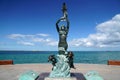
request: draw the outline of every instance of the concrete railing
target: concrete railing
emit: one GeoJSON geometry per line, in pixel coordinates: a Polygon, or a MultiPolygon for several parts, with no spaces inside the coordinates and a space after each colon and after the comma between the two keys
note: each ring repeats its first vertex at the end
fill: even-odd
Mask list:
{"type": "Polygon", "coordinates": [[[108,65],[119,65],[120,67],[120,59],[119,61],[117,60],[108,60],[108,65]]]}
{"type": "Polygon", "coordinates": [[[0,65],[13,65],[13,60],[0,60],[0,65]]]}

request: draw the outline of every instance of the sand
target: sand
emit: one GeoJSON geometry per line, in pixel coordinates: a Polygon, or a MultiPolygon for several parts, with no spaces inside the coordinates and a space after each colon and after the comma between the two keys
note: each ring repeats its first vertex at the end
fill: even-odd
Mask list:
{"type": "MultiPolygon", "coordinates": [[[[47,72],[51,72],[52,66],[51,64],[37,64],[39,63],[35,64],[36,63],[32,64],[23,64],[7,65],[0,65],[0,80],[18,80],[19,76],[26,71],[32,70],[40,74],[40,73],[47,72]]],[[[71,72],[76,73],[80,73],[85,74],[89,71],[95,70],[93,71],[98,71],[100,75],[105,79],[103,80],[120,80],[120,66],[105,65],[103,64],[75,64],[76,69],[71,69],[71,72]]]]}

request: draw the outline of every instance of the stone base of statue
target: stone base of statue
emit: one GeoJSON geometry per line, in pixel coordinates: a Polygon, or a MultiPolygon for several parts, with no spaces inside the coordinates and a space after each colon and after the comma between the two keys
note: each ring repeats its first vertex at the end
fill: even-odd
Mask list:
{"type": "Polygon", "coordinates": [[[68,60],[65,55],[57,55],[57,59],[58,61],[55,66],[54,66],[52,71],[49,76],[51,78],[65,78],[70,77],[70,68],[68,62],[68,60]]]}
{"type": "Polygon", "coordinates": [[[46,77],[45,80],[78,80],[74,77],[66,78],[52,78],[46,77]]]}

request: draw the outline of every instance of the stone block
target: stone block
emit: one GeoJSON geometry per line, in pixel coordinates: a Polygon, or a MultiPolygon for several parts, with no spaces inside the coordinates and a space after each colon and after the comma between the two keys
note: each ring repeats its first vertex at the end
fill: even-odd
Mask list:
{"type": "Polygon", "coordinates": [[[32,71],[28,71],[20,75],[19,80],[37,80],[35,79],[39,76],[38,75],[36,72],[32,71]]]}

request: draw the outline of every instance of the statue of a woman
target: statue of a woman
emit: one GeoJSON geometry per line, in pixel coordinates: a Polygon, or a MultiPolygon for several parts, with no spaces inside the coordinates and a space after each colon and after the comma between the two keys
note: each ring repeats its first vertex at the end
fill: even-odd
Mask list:
{"type": "Polygon", "coordinates": [[[56,27],[57,31],[59,34],[59,43],[58,44],[59,54],[65,54],[66,50],[67,52],[68,45],[66,39],[67,39],[67,35],[69,30],[69,22],[67,18],[66,17],[67,26],[63,26],[65,25],[59,27],[58,23],[59,25],[59,21],[60,22],[64,19],[63,18],[59,19],[56,23],[56,27]]]}

